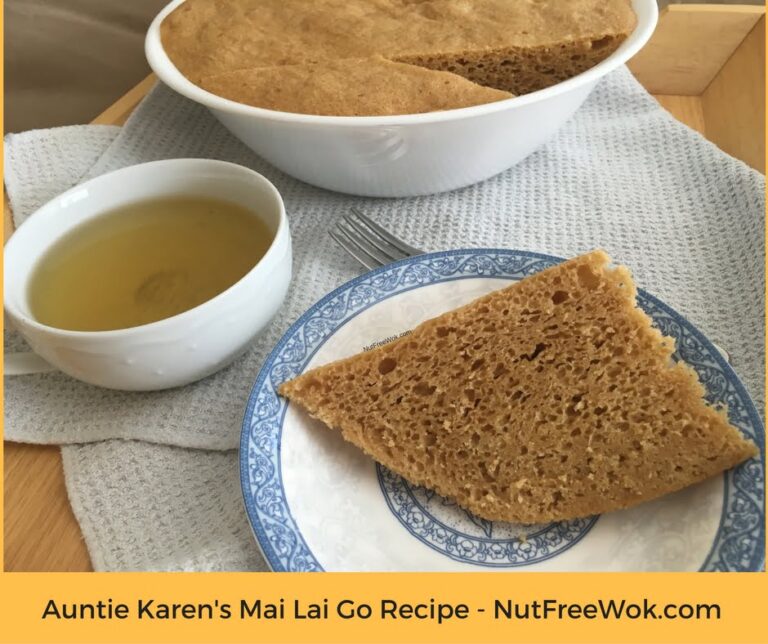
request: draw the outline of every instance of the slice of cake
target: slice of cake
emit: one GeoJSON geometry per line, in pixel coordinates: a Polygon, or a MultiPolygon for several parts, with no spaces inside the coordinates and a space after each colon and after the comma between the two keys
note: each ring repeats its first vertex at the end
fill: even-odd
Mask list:
{"type": "Polygon", "coordinates": [[[345,116],[362,114],[369,115],[386,115],[428,112],[463,107],[492,102],[512,97],[511,93],[475,84],[458,75],[390,61],[379,56],[362,59],[342,59],[316,63],[270,67],[236,71],[203,78],[200,84],[203,88],[220,96],[246,104],[276,110],[312,114],[345,116]]]}
{"type": "Polygon", "coordinates": [[[758,454],[757,448],[729,424],[724,411],[714,409],[703,401],[704,390],[692,368],[671,360],[674,341],[661,335],[635,301],[636,290],[627,268],[609,268],[609,256],[597,250],[544,271],[418,326],[411,334],[379,348],[310,371],[282,385],[279,391],[384,465],[414,483],[431,488],[485,519],[529,523],[569,519],[629,507],[699,482],[758,454]]]}

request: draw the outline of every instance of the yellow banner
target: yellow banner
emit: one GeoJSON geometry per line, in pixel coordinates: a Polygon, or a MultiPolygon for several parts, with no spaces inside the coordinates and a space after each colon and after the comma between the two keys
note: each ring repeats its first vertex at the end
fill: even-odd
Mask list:
{"type": "Polygon", "coordinates": [[[4,642],[336,642],[698,642],[767,642],[768,578],[764,573],[713,574],[551,574],[289,574],[203,573],[47,574],[3,573],[0,609],[0,639],[4,642]]]}

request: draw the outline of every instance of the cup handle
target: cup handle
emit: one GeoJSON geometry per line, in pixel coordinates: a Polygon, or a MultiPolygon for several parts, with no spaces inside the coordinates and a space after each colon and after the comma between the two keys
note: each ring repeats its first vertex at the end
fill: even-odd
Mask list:
{"type": "Polygon", "coordinates": [[[4,376],[10,376],[25,375],[57,371],[55,367],[36,354],[31,352],[18,352],[14,353],[6,353],[4,357],[4,376]]]}

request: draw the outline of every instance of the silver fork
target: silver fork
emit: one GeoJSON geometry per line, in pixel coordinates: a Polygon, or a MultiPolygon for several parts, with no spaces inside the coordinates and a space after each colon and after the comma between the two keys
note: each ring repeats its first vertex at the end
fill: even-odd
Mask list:
{"type": "Polygon", "coordinates": [[[385,265],[397,260],[426,253],[426,251],[418,249],[399,239],[370,219],[357,209],[352,207],[349,214],[343,215],[342,220],[336,224],[336,230],[331,230],[329,233],[336,243],[359,263],[369,270],[385,265]]]}
{"type": "MultiPolygon", "coordinates": [[[[359,209],[352,207],[349,214],[343,215],[342,220],[336,224],[335,230],[330,230],[329,234],[339,246],[365,268],[371,270],[404,258],[422,254],[426,252],[410,245],[396,237],[365,215],[359,209]]],[[[718,344],[713,342],[713,345],[728,363],[732,363],[730,354],[718,344]]]]}

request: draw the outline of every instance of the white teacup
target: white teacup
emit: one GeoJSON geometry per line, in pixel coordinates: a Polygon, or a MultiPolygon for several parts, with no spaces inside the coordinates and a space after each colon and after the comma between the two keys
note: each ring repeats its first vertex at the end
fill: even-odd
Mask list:
{"type": "Polygon", "coordinates": [[[241,354],[278,311],[288,290],[292,267],[291,239],[283,202],[276,188],[260,174],[236,164],[206,159],[178,159],[152,162],[126,168],[93,179],[58,196],[29,217],[5,245],[4,302],[6,313],[36,353],[58,369],[82,381],[109,388],[127,390],[157,390],[186,384],[216,372],[241,354]],[[274,235],[268,251],[244,277],[219,295],[188,311],[150,324],[124,329],[94,332],[69,331],[41,324],[31,315],[27,293],[29,281],[37,262],[57,240],[83,222],[111,210],[136,201],[176,195],[224,199],[244,207],[263,220],[274,235]]]}

